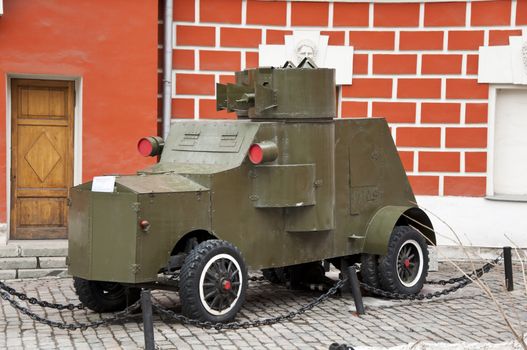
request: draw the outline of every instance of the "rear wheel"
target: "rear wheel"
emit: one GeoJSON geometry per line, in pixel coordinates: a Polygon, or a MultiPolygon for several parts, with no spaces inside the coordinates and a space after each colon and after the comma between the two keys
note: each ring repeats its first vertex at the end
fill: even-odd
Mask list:
{"type": "Polygon", "coordinates": [[[92,310],[98,313],[119,311],[136,302],[140,297],[140,290],[136,288],[127,287],[119,283],[112,282],[94,281],[83,279],[78,277],[74,277],[74,287],[78,296],[80,301],[87,307],[92,310]]]}
{"type": "Polygon", "coordinates": [[[266,280],[272,283],[277,284],[282,283],[282,282],[276,272],[276,269],[271,267],[272,268],[264,269],[262,270],[262,274],[266,280]]]}
{"type": "Polygon", "coordinates": [[[425,281],[428,270],[428,265],[429,261],[426,240],[417,230],[409,226],[396,226],[393,231],[390,238],[387,255],[380,258],[378,267],[380,283],[382,288],[387,291],[405,294],[416,294],[421,290],[425,281]]]}
{"type": "Polygon", "coordinates": [[[210,240],[201,243],[192,250],[185,260],[181,269],[180,280],[180,296],[183,314],[190,318],[213,322],[226,322],[232,320],[240,309],[245,299],[245,294],[247,286],[247,270],[241,254],[237,248],[228,242],[219,240],[210,240]]]}
{"type": "Polygon", "coordinates": [[[380,287],[378,271],[378,256],[376,255],[363,253],[361,256],[361,264],[360,273],[362,282],[372,287],[378,288],[380,287]]]}

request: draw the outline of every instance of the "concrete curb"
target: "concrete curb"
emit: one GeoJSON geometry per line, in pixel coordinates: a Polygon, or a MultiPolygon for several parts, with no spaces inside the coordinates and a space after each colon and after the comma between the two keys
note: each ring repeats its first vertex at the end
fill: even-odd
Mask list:
{"type": "Polygon", "coordinates": [[[355,350],[427,350],[520,350],[524,348],[516,341],[508,341],[510,342],[496,343],[453,343],[451,344],[447,343],[419,342],[391,347],[366,347],[362,346],[354,347],[355,350]]]}

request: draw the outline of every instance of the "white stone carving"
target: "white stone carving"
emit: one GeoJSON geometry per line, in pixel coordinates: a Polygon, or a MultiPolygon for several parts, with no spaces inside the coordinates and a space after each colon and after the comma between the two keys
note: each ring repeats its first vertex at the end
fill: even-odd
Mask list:
{"type": "Polygon", "coordinates": [[[304,57],[311,57],[318,67],[333,68],[336,70],[336,85],[347,85],[352,83],[353,53],[353,47],[349,46],[332,46],[328,45],[329,36],[321,35],[319,31],[300,31],[294,31],[292,35],[285,36],[285,45],[259,45],[259,60],[260,66],[267,66],[280,67],[287,61],[291,61],[297,66],[304,57]]]}

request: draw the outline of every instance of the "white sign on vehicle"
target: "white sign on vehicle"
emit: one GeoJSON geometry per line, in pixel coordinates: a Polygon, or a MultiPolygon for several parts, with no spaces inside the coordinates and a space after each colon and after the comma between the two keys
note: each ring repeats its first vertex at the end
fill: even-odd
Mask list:
{"type": "Polygon", "coordinates": [[[91,187],[92,192],[106,192],[110,193],[114,192],[114,188],[115,184],[116,176],[97,176],[93,178],[92,185],[92,189],[91,187]]]}

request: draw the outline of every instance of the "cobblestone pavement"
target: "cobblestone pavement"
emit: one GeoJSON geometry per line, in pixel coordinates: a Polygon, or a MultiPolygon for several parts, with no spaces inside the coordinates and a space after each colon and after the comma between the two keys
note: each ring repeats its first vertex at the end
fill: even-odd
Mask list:
{"type": "MultiPolygon", "coordinates": [[[[366,310],[367,314],[359,317],[353,313],[354,307],[351,298],[335,297],[291,322],[258,328],[229,331],[204,330],[155,317],[155,340],[159,349],[327,349],[332,342],[345,343],[358,349],[366,347],[388,347],[406,344],[429,342],[450,344],[469,343],[501,343],[514,340],[512,335],[492,300],[484,295],[481,289],[473,284],[447,297],[428,301],[394,301],[365,297],[366,310]]],[[[122,324],[115,324],[85,331],[70,331],[55,329],[33,321],[15,310],[5,300],[0,301],[0,348],[12,350],[19,349],[135,349],[144,347],[141,318],[138,314],[122,324]]],[[[270,317],[296,309],[321,293],[291,291],[264,281],[251,282],[245,306],[237,317],[239,321],[250,319],[270,317]]],[[[519,266],[515,266],[515,292],[505,292],[503,285],[503,266],[499,266],[483,278],[516,329],[526,331],[527,311],[526,290],[519,266]]],[[[49,278],[43,279],[7,281],[9,285],[39,299],[62,303],[77,302],[71,278],[49,278]]],[[[68,311],[58,311],[31,305],[30,309],[49,319],[68,322],[76,321],[83,322],[100,319],[100,315],[86,310],[68,311]]],[[[156,302],[179,311],[179,301],[175,293],[156,291],[153,294],[156,302]]],[[[459,271],[442,263],[438,272],[429,273],[429,280],[447,278],[459,275],[459,271]]],[[[424,292],[439,290],[440,286],[426,285],[424,292]]]]}

